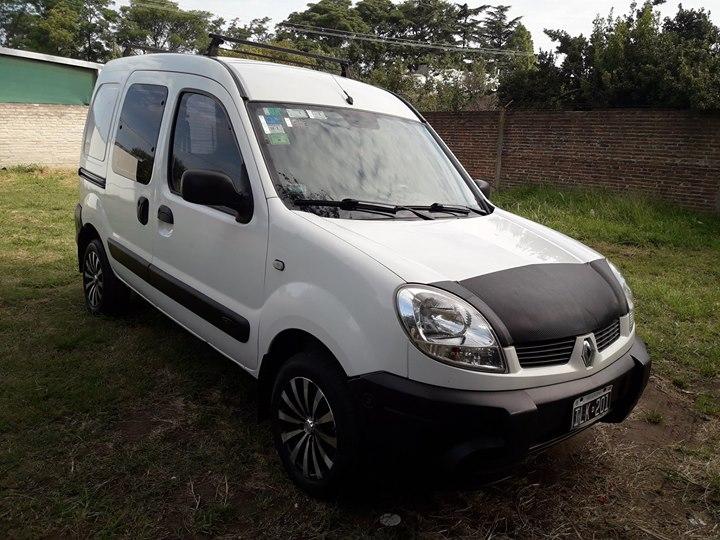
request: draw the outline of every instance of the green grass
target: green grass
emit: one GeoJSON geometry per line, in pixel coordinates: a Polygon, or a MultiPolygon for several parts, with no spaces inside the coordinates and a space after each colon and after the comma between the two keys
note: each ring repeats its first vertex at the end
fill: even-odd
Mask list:
{"type": "Polygon", "coordinates": [[[640,416],[645,421],[650,424],[657,425],[661,424],[663,422],[663,418],[662,413],[654,410],[650,410],[645,412],[640,416]]]}
{"type": "MultiPolygon", "coordinates": [[[[699,512],[711,526],[720,514],[715,510],[720,491],[716,453],[692,448],[717,448],[720,358],[720,220],[642,201],[603,194],[535,189],[505,191],[496,198],[505,207],[579,238],[607,255],[621,267],[637,294],[639,332],[647,339],[658,375],[695,397],[682,401],[676,389],[677,408],[692,416],[694,407],[707,416],[701,429],[693,423],[680,442],[668,435],[667,445],[653,443],[653,462],[647,463],[644,441],[636,452],[623,430],[640,431],[636,424],[594,427],[593,437],[556,453],[533,458],[517,477],[491,488],[436,490],[424,487],[422,470],[410,481],[391,479],[348,502],[325,503],[308,499],[286,480],[272,448],[267,425],[256,423],[255,384],[237,367],[138,300],[129,314],[116,318],[93,318],[85,312],[76,265],[72,214],[77,195],[74,173],[31,167],[0,172],[0,532],[5,536],[124,536],[141,537],[204,535],[257,536],[511,536],[645,536],[639,526],[673,538],[686,530],[686,514],[699,512]],[[399,513],[403,522],[394,529],[383,528],[377,520],[385,512],[399,513]],[[652,466],[655,462],[678,472],[669,486],[652,466]],[[673,452],[670,443],[687,446],[687,452],[673,452]],[[660,508],[664,512],[663,523],[652,521],[660,508]],[[690,470],[695,483],[685,483],[690,470]]],[[[663,420],[660,424],[641,422],[651,429],[669,428],[677,413],[646,406],[663,420]]]]}
{"type": "Polygon", "coordinates": [[[496,200],[503,208],[542,223],[580,240],[604,254],[622,270],[636,297],[638,327],[652,354],[657,371],[677,382],[679,386],[690,384],[714,387],[720,374],[720,217],[699,214],[634,196],[620,196],[605,192],[572,190],[560,191],[545,187],[527,187],[500,193],[496,200]]]}

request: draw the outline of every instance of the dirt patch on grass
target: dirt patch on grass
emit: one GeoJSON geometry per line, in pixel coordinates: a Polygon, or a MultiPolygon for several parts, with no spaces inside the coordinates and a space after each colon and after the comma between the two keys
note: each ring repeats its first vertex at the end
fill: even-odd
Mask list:
{"type": "Polygon", "coordinates": [[[153,405],[130,411],[115,426],[115,439],[133,447],[162,444],[154,476],[168,476],[164,518],[157,525],[159,534],[217,534],[242,537],[327,535],[331,537],[370,535],[401,537],[570,537],[675,538],[682,534],[692,538],[713,538],[718,531],[720,514],[714,504],[711,483],[712,459],[705,454],[718,436],[718,423],[692,411],[692,399],[659,377],[653,376],[637,409],[623,424],[600,424],[516,467],[509,477],[491,485],[465,478],[440,479],[421,467],[392,469],[387,477],[371,473],[351,497],[328,503],[307,498],[286,480],[274,455],[266,427],[252,422],[253,403],[233,398],[220,388],[206,388],[190,405],[168,395],[153,405]],[[229,421],[207,425],[202,408],[203,402],[229,421]],[[378,520],[386,511],[399,514],[401,525],[387,529],[378,520]],[[187,453],[207,460],[178,468],[178,454],[187,453]],[[653,410],[662,418],[658,423],[647,421],[647,411],[653,410]],[[241,408],[234,414],[220,411],[230,406],[241,408]]]}

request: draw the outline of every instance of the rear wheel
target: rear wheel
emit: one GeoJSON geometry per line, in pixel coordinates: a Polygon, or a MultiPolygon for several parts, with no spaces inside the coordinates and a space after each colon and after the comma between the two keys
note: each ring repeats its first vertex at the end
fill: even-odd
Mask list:
{"type": "Polygon", "coordinates": [[[274,442],[287,473],[297,485],[312,495],[324,497],[336,494],[349,484],[359,461],[359,429],[346,388],[345,376],[335,363],[321,353],[302,352],[295,355],[282,367],[275,381],[271,403],[274,442]]]}
{"type": "Polygon", "coordinates": [[[125,302],[128,292],[124,284],[119,281],[112,271],[102,243],[99,239],[94,239],[87,245],[83,257],[82,271],[84,296],[87,308],[93,315],[116,313],[125,302]]]}

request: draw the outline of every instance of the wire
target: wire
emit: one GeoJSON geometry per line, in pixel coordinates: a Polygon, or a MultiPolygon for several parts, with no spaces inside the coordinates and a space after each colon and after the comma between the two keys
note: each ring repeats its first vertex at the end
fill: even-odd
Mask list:
{"type": "Polygon", "coordinates": [[[534,56],[534,53],[501,49],[473,47],[463,47],[446,44],[428,43],[402,38],[383,38],[373,34],[345,31],[307,25],[303,25],[283,22],[276,25],[283,27],[302,33],[313,34],[331,37],[337,37],[352,40],[366,41],[391,45],[406,46],[439,50],[447,52],[460,52],[476,54],[488,54],[514,56],[534,56]]]}

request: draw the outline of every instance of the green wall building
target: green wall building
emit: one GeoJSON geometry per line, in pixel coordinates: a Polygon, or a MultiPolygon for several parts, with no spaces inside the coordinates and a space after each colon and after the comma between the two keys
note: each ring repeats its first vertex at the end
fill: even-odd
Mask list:
{"type": "Polygon", "coordinates": [[[0,103],[18,103],[84,105],[89,104],[98,72],[102,64],[0,47],[0,103]]]}

